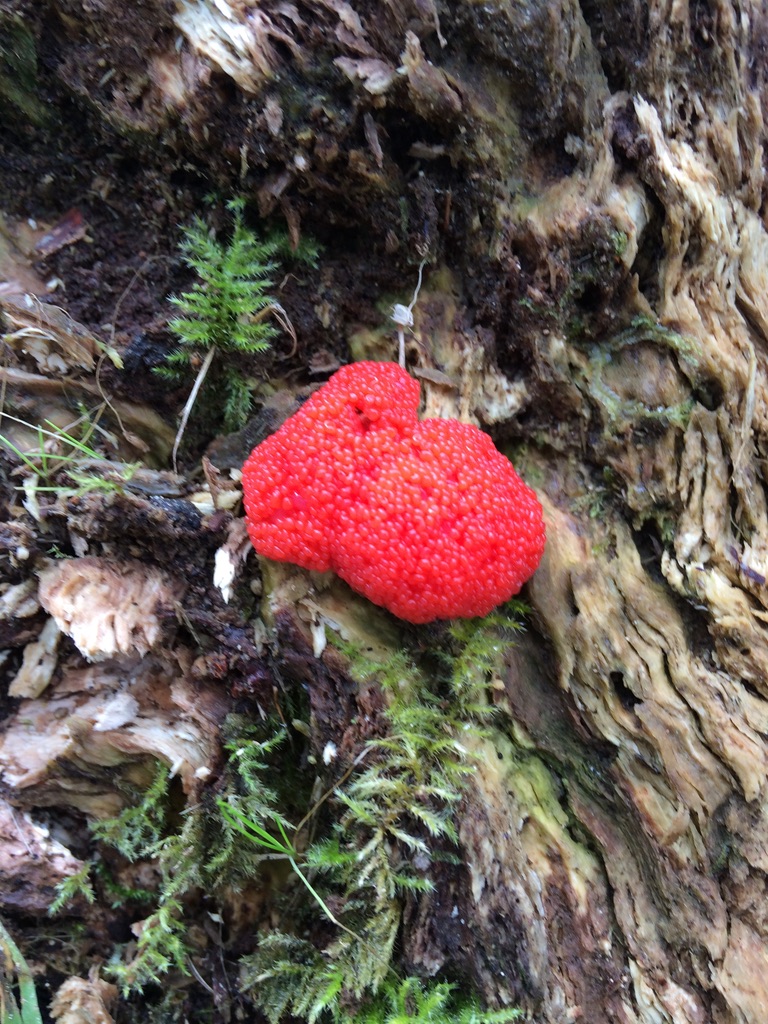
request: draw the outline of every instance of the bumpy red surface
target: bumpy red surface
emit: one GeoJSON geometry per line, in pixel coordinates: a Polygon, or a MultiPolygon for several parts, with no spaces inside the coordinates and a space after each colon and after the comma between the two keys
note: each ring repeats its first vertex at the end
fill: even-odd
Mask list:
{"type": "Polygon", "coordinates": [[[254,449],[243,469],[244,500],[250,538],[259,554],[316,570],[333,569],[357,591],[406,620],[420,624],[437,618],[481,616],[516,593],[536,569],[544,549],[545,535],[541,507],[535,495],[481,430],[456,420],[417,420],[419,384],[395,363],[362,362],[343,367],[268,439],[254,449]]]}

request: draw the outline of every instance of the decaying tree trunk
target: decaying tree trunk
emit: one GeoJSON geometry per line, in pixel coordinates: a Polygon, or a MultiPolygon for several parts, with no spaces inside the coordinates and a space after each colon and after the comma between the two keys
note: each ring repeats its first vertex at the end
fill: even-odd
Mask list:
{"type": "MultiPolygon", "coordinates": [[[[172,0],[5,3],[0,13],[34,82],[22,100],[8,91],[8,60],[0,84],[12,117],[0,194],[11,213],[11,194],[27,143],[40,173],[44,137],[54,179],[74,153],[57,212],[84,206],[97,255],[60,250],[45,267],[76,292],[68,311],[94,328],[109,321],[126,280],[117,279],[106,309],[96,313],[66,273],[94,267],[132,214],[113,194],[129,188],[146,239],[157,232],[173,250],[173,221],[195,209],[206,187],[241,193],[298,240],[316,236],[325,246],[309,285],[287,283],[281,301],[297,324],[298,348],[270,374],[286,388],[315,380],[347,358],[394,357],[394,335],[376,303],[409,300],[420,261],[427,261],[408,361],[441,374],[424,381],[427,414],[460,415],[490,430],[540,496],[549,524],[545,560],[524,595],[533,609],[528,630],[508,659],[500,703],[509,712],[479,744],[477,766],[456,817],[462,871],[406,909],[398,948],[409,973],[466,977],[490,1006],[522,1006],[540,1024],[580,1021],[631,1024],[758,1024],[768,1004],[768,816],[765,805],[768,758],[768,404],[768,237],[765,224],[766,11],[759,0],[350,1],[172,0]],[[64,117],[89,126],[92,167],[82,140],[64,117]]],[[[0,755],[7,802],[2,831],[12,836],[15,809],[53,808],[104,817],[121,805],[116,772],[141,782],[142,756],[175,764],[187,802],[194,803],[221,759],[219,725],[246,692],[270,693],[275,667],[309,687],[315,754],[332,742],[354,756],[359,706],[326,653],[313,660],[311,629],[365,605],[343,588],[321,589],[303,572],[262,567],[273,653],[265,660],[249,619],[226,607],[212,581],[214,551],[228,544],[239,574],[245,550],[223,499],[217,513],[183,502],[180,495],[73,498],[59,509],[57,533],[72,544],[73,559],[43,568],[39,528],[21,513],[2,526],[5,582],[0,613],[12,686],[0,755]],[[134,588],[153,593],[143,621],[87,636],[100,600],[124,609],[134,588]],[[210,640],[203,656],[190,640],[176,641],[162,610],[178,606],[210,640]]],[[[3,856],[4,908],[38,914],[47,901],[39,893],[80,865],[58,846],[44,881],[21,855],[3,856]]],[[[59,370],[41,357],[35,369],[7,362],[6,387],[32,404],[59,370]]],[[[386,647],[440,642],[378,616],[369,628],[386,647]]],[[[264,413],[256,432],[208,453],[218,470],[227,470],[274,421],[264,413]]],[[[50,214],[58,205],[41,174],[29,194],[50,214]]],[[[94,387],[92,354],[71,373],[76,387],[94,387]]],[[[119,346],[135,357],[134,324],[116,326],[119,346]]],[[[167,459],[168,427],[151,433],[167,459]]]]}

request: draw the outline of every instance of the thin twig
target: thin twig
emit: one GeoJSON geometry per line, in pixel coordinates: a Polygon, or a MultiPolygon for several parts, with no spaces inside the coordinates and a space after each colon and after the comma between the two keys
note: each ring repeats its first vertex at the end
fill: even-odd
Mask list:
{"type": "Polygon", "coordinates": [[[172,451],[172,462],[174,473],[178,473],[177,462],[177,454],[190,416],[200,390],[209,370],[217,348],[213,345],[208,351],[199,371],[194,385],[183,410],[181,419],[172,451]]]}
{"type": "Polygon", "coordinates": [[[187,958],[187,964],[191,972],[201,986],[202,986],[208,991],[210,995],[215,997],[215,990],[207,983],[198,970],[191,958],[187,958]]]}
{"type": "Polygon", "coordinates": [[[367,755],[374,748],[369,745],[364,748],[355,758],[351,764],[342,775],[314,804],[301,820],[295,827],[295,834],[298,835],[308,822],[325,802],[349,777],[367,755]]]}

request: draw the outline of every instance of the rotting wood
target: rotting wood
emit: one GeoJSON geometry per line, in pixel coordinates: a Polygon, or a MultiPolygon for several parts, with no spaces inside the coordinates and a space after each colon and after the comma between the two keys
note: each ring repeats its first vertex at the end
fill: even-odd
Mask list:
{"type": "MultiPolygon", "coordinates": [[[[510,442],[526,442],[518,465],[545,498],[549,527],[548,554],[529,590],[533,628],[510,660],[501,702],[514,721],[490,739],[457,817],[465,875],[441,875],[446,888],[410,908],[402,940],[408,963],[425,972],[456,967],[493,1003],[524,1005],[544,1024],[580,1019],[638,1024],[755,1024],[768,1001],[768,930],[763,913],[766,855],[768,528],[765,457],[768,449],[768,237],[764,223],[764,14],[759,3],[565,2],[553,4],[457,3],[441,8],[440,29],[425,5],[305,4],[303,19],[268,4],[254,23],[233,6],[237,44],[222,48],[221,5],[202,3],[206,20],[194,23],[191,4],[157,5],[136,34],[125,11],[95,27],[69,8],[61,29],[69,52],[56,73],[70,91],[86,97],[105,125],[142,136],[150,150],[169,139],[221,186],[246,190],[266,212],[282,212],[295,238],[332,211],[334,222],[381,240],[371,264],[330,242],[309,355],[332,345],[331,359],[393,354],[392,337],[366,304],[359,324],[332,281],[375,278],[410,292],[408,259],[431,256],[408,355],[457,385],[429,389],[428,410],[476,419],[510,442]],[[331,115],[321,128],[285,90],[301,79],[320,25],[331,115]],[[105,90],[93,40],[110,40],[113,86],[105,90]],[[216,83],[223,74],[247,99],[234,105],[216,83]],[[411,164],[398,150],[407,124],[411,164]]],[[[195,770],[216,756],[217,733],[196,722],[190,749],[172,750],[157,738],[189,714],[198,681],[187,650],[176,659],[131,661],[135,687],[110,680],[98,711],[75,692],[106,670],[63,658],[53,691],[5,720],[6,782],[29,807],[72,804],[103,814],[118,802],[102,762],[142,756],[181,757],[186,792],[196,794],[195,770]],[[25,720],[59,743],[42,719],[61,705],[78,775],[67,776],[67,761],[26,766],[8,759],[25,720]],[[157,717],[151,736],[129,726],[126,692],[157,717]],[[93,726],[112,707],[114,733],[93,726]]],[[[363,612],[349,596],[300,572],[279,568],[264,572],[265,609],[278,641],[277,665],[310,686],[322,745],[341,738],[354,750],[356,697],[330,652],[315,666],[322,631],[363,612]]],[[[88,499],[57,509],[58,524],[86,547],[134,558],[143,523],[161,534],[142,555],[168,569],[161,547],[205,536],[202,522],[170,520],[146,499],[88,499]]],[[[37,531],[21,513],[7,542],[9,613],[1,622],[12,651],[39,641],[41,616],[13,611],[14,587],[28,587],[37,531]]],[[[216,705],[214,670],[264,699],[276,675],[227,646],[226,623],[197,665],[208,701],[216,705]]],[[[191,567],[190,624],[210,623],[220,610],[203,582],[216,546],[208,535],[208,555],[191,567]]],[[[30,393],[62,391],[42,350],[34,366],[7,367],[7,384],[30,393]]],[[[383,648],[395,641],[373,618],[383,648]]]]}

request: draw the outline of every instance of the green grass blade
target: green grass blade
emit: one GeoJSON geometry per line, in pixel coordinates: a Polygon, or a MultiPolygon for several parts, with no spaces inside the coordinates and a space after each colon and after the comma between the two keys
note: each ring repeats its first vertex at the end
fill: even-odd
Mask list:
{"type": "Polygon", "coordinates": [[[43,1024],[32,974],[23,956],[5,927],[0,920],[0,1024],[43,1024]],[[13,991],[11,976],[13,972],[16,976],[16,983],[18,987],[19,1000],[17,1004],[13,991]]]}

